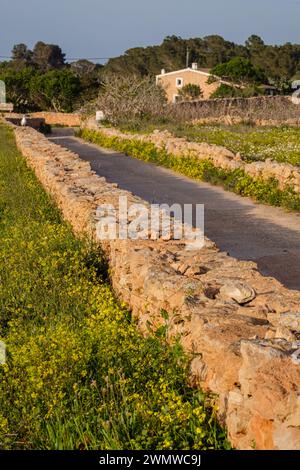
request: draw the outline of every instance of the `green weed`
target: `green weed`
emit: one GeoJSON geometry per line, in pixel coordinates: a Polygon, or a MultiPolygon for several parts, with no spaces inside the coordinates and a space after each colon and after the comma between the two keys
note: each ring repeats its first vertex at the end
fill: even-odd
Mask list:
{"type": "Polygon", "coordinates": [[[283,190],[279,189],[278,182],[274,179],[265,180],[253,178],[240,169],[228,171],[215,167],[210,160],[200,160],[196,157],[188,156],[176,156],[168,154],[165,150],[159,150],[154,144],[134,139],[124,139],[117,137],[109,137],[99,131],[94,131],[83,129],[77,134],[88,141],[107,148],[111,148],[136,158],[162,166],[166,167],[192,178],[209,182],[213,184],[220,185],[229,190],[241,195],[250,197],[260,202],[277,206],[281,206],[291,210],[300,211],[300,200],[298,195],[292,188],[287,187],[283,190]]]}
{"type": "Polygon", "coordinates": [[[164,335],[154,331],[146,338],[139,333],[125,306],[118,303],[105,279],[105,265],[101,253],[87,242],[75,238],[69,225],[62,221],[60,214],[16,149],[11,131],[4,126],[0,128],[0,337],[7,345],[7,364],[0,366],[0,449],[229,449],[225,433],[216,420],[216,408],[212,400],[201,392],[188,387],[188,360],[178,344],[168,345],[164,335]]]}

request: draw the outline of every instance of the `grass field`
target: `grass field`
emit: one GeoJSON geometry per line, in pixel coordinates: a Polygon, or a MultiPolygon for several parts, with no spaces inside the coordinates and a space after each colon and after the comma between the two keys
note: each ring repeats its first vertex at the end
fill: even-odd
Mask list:
{"type": "MultiPolygon", "coordinates": [[[[230,126],[222,125],[202,125],[180,124],[177,125],[169,123],[160,125],[147,125],[139,127],[138,132],[150,132],[158,128],[170,130],[173,134],[179,137],[183,137],[191,141],[200,142],[205,142],[223,146],[236,153],[239,152],[244,160],[249,162],[256,161],[263,161],[269,158],[281,162],[289,163],[295,166],[300,166],[300,129],[291,127],[256,127],[248,125],[234,125],[230,126]]],[[[133,130],[130,128],[122,128],[125,130],[133,130]]]]}
{"type": "Polygon", "coordinates": [[[0,366],[0,449],[218,449],[229,448],[225,434],[218,424],[212,399],[188,386],[188,361],[177,343],[171,346],[166,343],[164,326],[144,339],[139,333],[126,308],[118,303],[106,279],[105,263],[100,252],[86,241],[79,241],[73,235],[70,227],[61,220],[60,214],[25,163],[15,146],[11,130],[0,125],[0,339],[5,342],[7,349],[7,363],[0,366]]]}

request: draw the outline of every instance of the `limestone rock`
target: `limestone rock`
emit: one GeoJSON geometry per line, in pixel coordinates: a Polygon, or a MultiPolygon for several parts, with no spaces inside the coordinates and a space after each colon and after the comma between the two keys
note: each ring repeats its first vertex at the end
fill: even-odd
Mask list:
{"type": "Polygon", "coordinates": [[[279,324],[283,326],[288,328],[293,331],[299,331],[300,333],[300,312],[288,312],[281,315],[279,320],[279,324]]]}
{"type": "Polygon", "coordinates": [[[291,357],[293,364],[298,365],[300,365],[300,349],[298,349],[292,353],[291,357]]]}
{"type": "Polygon", "coordinates": [[[277,338],[281,338],[286,340],[287,341],[292,342],[296,340],[296,338],[295,334],[293,334],[291,330],[283,326],[279,326],[277,329],[274,337],[277,338]]]}
{"type": "Polygon", "coordinates": [[[253,300],[256,295],[254,289],[250,286],[244,283],[237,281],[229,281],[221,287],[220,291],[220,295],[222,298],[226,298],[234,300],[239,304],[245,304],[253,300]]]}

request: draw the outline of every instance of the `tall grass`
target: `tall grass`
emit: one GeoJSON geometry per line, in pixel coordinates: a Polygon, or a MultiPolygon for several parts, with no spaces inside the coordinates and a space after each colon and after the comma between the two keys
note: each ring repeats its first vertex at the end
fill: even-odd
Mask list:
{"type": "Polygon", "coordinates": [[[157,331],[150,331],[147,338],[140,335],[127,309],[117,302],[104,276],[99,276],[99,272],[105,271],[101,253],[86,241],[79,241],[73,236],[71,228],[61,220],[60,214],[42,188],[16,148],[11,131],[2,126],[0,133],[0,337],[7,345],[7,362],[0,367],[0,449],[221,449],[230,447],[216,419],[216,408],[205,394],[188,386],[188,360],[177,343],[167,345],[164,326],[157,331]]]}

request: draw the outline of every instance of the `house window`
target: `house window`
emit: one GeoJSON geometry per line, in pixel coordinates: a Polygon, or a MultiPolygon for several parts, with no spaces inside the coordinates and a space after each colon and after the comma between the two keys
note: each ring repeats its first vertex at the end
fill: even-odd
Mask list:
{"type": "Polygon", "coordinates": [[[173,97],[173,102],[174,104],[178,102],[179,98],[179,95],[178,94],[174,94],[173,97]]]}
{"type": "Polygon", "coordinates": [[[183,86],[183,79],[181,78],[176,78],[176,87],[178,88],[182,88],[183,86]]]}

